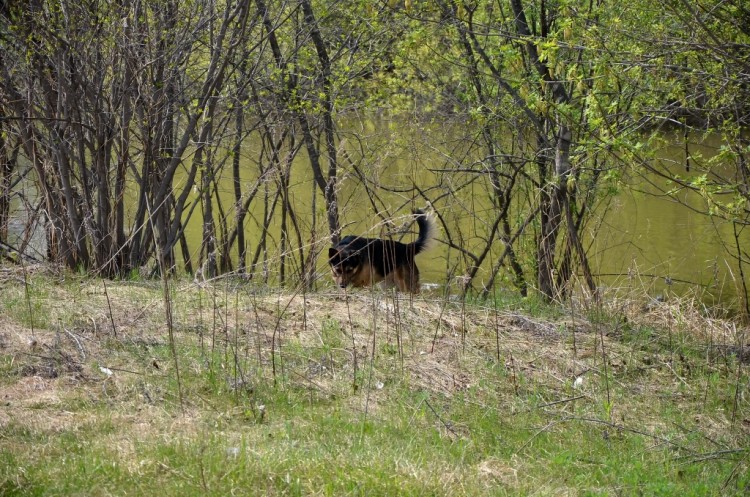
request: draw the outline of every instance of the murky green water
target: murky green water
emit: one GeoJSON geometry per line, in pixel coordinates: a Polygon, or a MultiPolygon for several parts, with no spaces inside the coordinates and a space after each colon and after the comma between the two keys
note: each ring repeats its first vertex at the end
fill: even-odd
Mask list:
{"type": "MultiPolygon", "coordinates": [[[[672,292],[681,295],[695,291],[705,303],[710,303],[721,300],[731,303],[738,293],[740,282],[737,264],[722,246],[736,247],[732,225],[717,218],[699,214],[707,210],[705,202],[699,195],[684,190],[667,197],[665,193],[676,186],[666,180],[653,174],[631,177],[629,184],[635,187],[630,191],[623,190],[615,199],[609,211],[602,216],[602,228],[592,244],[591,258],[601,274],[603,284],[624,288],[644,286],[653,296],[672,292]]],[[[701,173],[694,168],[687,171],[684,146],[677,137],[674,144],[666,147],[659,152],[664,167],[686,179],[701,173]]],[[[716,153],[719,142],[715,139],[690,147],[690,154],[702,154],[707,157],[716,153]]],[[[740,233],[740,243],[745,247],[750,246],[750,233],[740,233]]],[[[731,176],[731,171],[722,171],[724,177],[731,176]]]]}
{"type": "MultiPolygon", "coordinates": [[[[448,228],[439,230],[438,242],[426,253],[418,257],[423,282],[443,285],[456,283],[448,275],[460,276],[466,263],[456,249],[450,250],[444,242],[450,238],[454,244],[476,250],[494,217],[486,181],[468,174],[449,174],[441,172],[455,167],[463,152],[460,137],[451,142],[451,136],[435,136],[434,131],[411,133],[392,123],[364,121],[351,126],[350,137],[339,146],[341,167],[339,196],[341,220],[345,233],[378,236],[408,224],[411,209],[428,205],[411,186],[415,184],[433,201],[448,228]],[[367,177],[368,189],[363,186],[361,176],[367,177]],[[428,147],[427,142],[440,143],[439,147],[428,147]]],[[[635,190],[625,189],[597,212],[589,225],[586,242],[597,281],[604,286],[626,290],[647,290],[652,296],[670,292],[682,294],[692,288],[702,288],[705,301],[734,299],[739,277],[736,264],[722,248],[722,244],[734,244],[732,227],[692,211],[660,191],[670,188],[663,178],[629,175],[635,190]]],[[[297,218],[305,251],[317,251],[320,285],[330,285],[325,256],[328,247],[323,198],[315,188],[305,152],[295,158],[290,177],[290,199],[297,218]]],[[[267,175],[245,223],[250,258],[258,244],[265,210],[272,205],[277,186],[274,175],[267,175]]],[[[247,192],[259,179],[260,148],[250,140],[243,151],[242,189],[247,192]]],[[[265,267],[272,280],[280,264],[279,246],[281,217],[279,207],[271,220],[265,267]]],[[[231,174],[228,167],[218,178],[221,202],[232,226],[234,212],[231,174]]],[[[193,258],[197,259],[202,235],[200,203],[195,210],[186,232],[193,258]]],[[[677,142],[661,152],[664,160],[676,169],[684,168],[684,146],[677,142]]],[[[504,248],[497,242],[474,282],[479,287],[489,278],[489,269],[504,248]]],[[[699,210],[703,208],[703,201],[695,195],[683,192],[681,199],[699,210]]],[[[518,242],[533,254],[533,238],[530,232],[518,242]]],[[[740,237],[745,247],[750,246],[750,236],[745,232],[740,237]]],[[[293,263],[300,258],[292,251],[286,263],[293,263]]],[[[701,150],[704,154],[713,153],[709,142],[701,150]]],[[[194,187],[190,201],[199,199],[199,191],[194,187]]],[[[528,209],[518,209],[519,223],[528,209]]],[[[294,250],[297,244],[295,234],[291,242],[294,250]]],[[[297,268],[290,267],[286,274],[293,274],[297,268]]],[[[177,176],[177,185],[185,179],[177,176]]],[[[531,190],[523,195],[537,195],[531,190]]]]}
{"type": "MultiPolygon", "coordinates": [[[[593,270],[600,285],[626,290],[646,291],[655,296],[670,292],[681,294],[696,288],[707,302],[734,297],[739,278],[736,265],[721,245],[734,242],[731,226],[693,211],[662,193],[672,187],[665,180],[654,176],[627,175],[636,188],[631,191],[625,188],[594,216],[586,233],[593,270]]],[[[442,147],[431,149],[424,145],[424,136],[409,135],[391,124],[368,121],[351,130],[353,138],[340,145],[342,166],[339,195],[341,219],[345,234],[377,236],[408,224],[411,209],[428,205],[411,186],[415,183],[431,199],[448,227],[452,242],[476,250],[494,218],[486,182],[478,179],[455,195],[445,194],[472,179],[468,174],[445,174],[440,171],[455,167],[453,160],[460,159],[461,145],[437,138],[442,147]],[[367,178],[369,188],[362,187],[361,174],[367,178]]],[[[442,285],[455,283],[447,275],[460,276],[466,263],[457,250],[450,250],[445,243],[448,237],[442,226],[436,243],[430,251],[418,257],[423,282],[442,285]]],[[[301,153],[295,161],[291,178],[291,197],[307,244],[313,223],[312,217],[314,185],[305,154],[301,153]]],[[[684,171],[684,147],[677,137],[673,145],[660,151],[664,164],[685,176],[692,174],[684,171]]],[[[328,250],[322,195],[316,194],[316,245],[312,248],[324,254],[328,250]]],[[[264,209],[258,201],[246,229],[253,250],[264,209]]],[[[489,278],[489,269],[504,248],[497,242],[474,283],[479,287],[489,278]]],[[[684,203],[704,211],[703,200],[694,194],[684,192],[677,194],[684,203]]],[[[200,224],[194,221],[190,230],[191,246],[197,246],[200,238],[200,224]]],[[[324,283],[328,284],[325,255],[318,257],[318,268],[324,283]]],[[[257,166],[250,165],[245,172],[248,184],[257,179],[257,166]]],[[[690,150],[711,154],[717,144],[708,143],[690,150]]],[[[274,241],[278,242],[279,219],[277,215],[271,224],[274,241]]],[[[528,236],[518,241],[530,251],[534,248],[530,230],[528,236]]],[[[230,183],[226,182],[226,205],[231,204],[230,183]]],[[[271,268],[278,260],[278,254],[269,253],[271,268]]],[[[742,241],[750,242],[749,234],[742,234],[742,241]]],[[[251,144],[246,154],[253,156],[251,144]]]]}

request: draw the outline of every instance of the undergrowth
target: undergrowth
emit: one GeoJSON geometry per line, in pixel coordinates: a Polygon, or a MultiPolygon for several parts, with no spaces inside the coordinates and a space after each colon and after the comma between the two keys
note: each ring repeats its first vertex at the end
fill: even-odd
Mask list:
{"type": "Polygon", "coordinates": [[[649,307],[614,300],[594,307],[549,306],[529,299],[459,300],[428,293],[415,297],[379,291],[297,293],[257,288],[241,280],[227,279],[201,284],[182,280],[170,281],[167,289],[173,317],[174,349],[169,343],[162,286],[150,281],[105,282],[76,275],[41,270],[25,278],[9,270],[0,277],[0,441],[0,495],[514,495],[745,495],[750,489],[750,412],[747,328],[736,322],[710,317],[676,300],[649,307]]]}

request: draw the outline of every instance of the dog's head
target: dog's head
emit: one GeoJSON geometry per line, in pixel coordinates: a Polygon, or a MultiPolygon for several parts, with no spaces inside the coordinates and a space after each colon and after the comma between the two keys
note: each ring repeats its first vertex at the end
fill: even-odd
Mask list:
{"type": "Polygon", "coordinates": [[[362,264],[362,259],[359,253],[347,249],[346,247],[342,248],[331,247],[329,250],[329,264],[331,268],[334,280],[339,287],[344,288],[353,282],[360,271],[362,264]]]}

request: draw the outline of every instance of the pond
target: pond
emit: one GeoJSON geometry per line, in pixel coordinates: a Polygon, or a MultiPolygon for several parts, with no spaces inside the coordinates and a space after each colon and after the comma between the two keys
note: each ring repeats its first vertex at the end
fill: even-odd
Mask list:
{"type": "MultiPolygon", "coordinates": [[[[454,285],[466,266],[458,251],[447,248],[445,228],[454,242],[473,250],[480,246],[494,215],[486,180],[471,177],[475,173],[445,173],[472,161],[460,134],[425,128],[414,131],[402,123],[371,119],[347,123],[345,138],[339,145],[339,208],[344,234],[380,236],[409,226],[411,210],[428,205],[412,186],[417,185],[444,221],[436,245],[417,258],[423,282],[440,287],[454,285]]],[[[670,196],[663,193],[672,187],[665,179],[652,175],[628,174],[618,194],[599,205],[584,234],[596,282],[610,289],[646,292],[654,297],[669,293],[681,295],[698,289],[700,298],[709,304],[720,300],[730,304],[736,298],[739,281],[737,265],[724,248],[735,244],[731,226],[695,211],[705,210],[702,199],[686,190],[670,196]]],[[[315,186],[306,153],[302,151],[294,156],[289,176],[289,198],[301,236],[290,235],[283,260],[292,266],[287,275],[299,270],[299,257],[295,251],[301,239],[304,252],[318,252],[317,267],[319,286],[330,285],[326,257],[328,242],[323,199],[315,186]]],[[[244,192],[260,182],[259,194],[252,205],[245,226],[250,258],[258,245],[265,217],[274,202],[278,175],[268,174],[259,180],[259,169],[264,162],[262,146],[251,139],[244,145],[241,175],[244,192]]],[[[281,262],[281,216],[278,206],[269,224],[269,235],[261,265],[272,282],[281,262]]],[[[194,259],[198,259],[202,228],[199,190],[194,186],[191,201],[197,204],[185,233],[194,259]]],[[[231,173],[228,165],[217,177],[218,192],[229,226],[233,225],[234,201],[231,173]]],[[[660,152],[663,166],[679,171],[685,165],[685,147],[677,137],[660,152]]],[[[27,217],[17,201],[11,226],[11,244],[19,243],[27,217]]],[[[477,288],[489,279],[490,268],[504,248],[498,241],[474,281],[477,288]]],[[[531,228],[517,241],[526,253],[533,254],[533,232],[531,228]]],[[[715,153],[716,142],[708,140],[692,148],[706,155],[715,153]]],[[[43,240],[38,229],[33,234],[32,247],[43,254],[43,240]]],[[[520,198],[515,223],[522,223],[524,198],[520,198]]],[[[522,262],[530,275],[531,256],[522,256],[522,262]]],[[[747,232],[739,236],[744,246],[750,246],[747,232]]],[[[184,173],[174,180],[178,189],[186,177],[184,173]]],[[[511,287],[510,274],[499,283],[511,287]]],[[[33,198],[31,185],[27,185],[27,199],[33,198]]],[[[538,193],[527,189],[522,196],[532,196],[538,193]]]]}
{"type": "MultiPolygon", "coordinates": [[[[723,247],[735,245],[732,226],[721,220],[703,215],[706,209],[704,200],[688,190],[666,195],[675,185],[652,173],[624,174],[618,195],[598,206],[585,232],[587,246],[593,271],[599,284],[608,288],[648,293],[653,297],[663,297],[667,293],[682,295],[696,293],[708,305],[720,301],[733,304],[740,289],[737,265],[723,247]]],[[[439,198],[434,204],[446,221],[453,238],[462,240],[465,246],[475,246],[495,217],[486,186],[476,182],[454,195],[444,195],[447,189],[458,189],[458,184],[469,179],[456,174],[442,175],[436,171],[467,168],[456,163],[460,158],[467,164],[464,147],[460,143],[463,133],[451,133],[459,137],[436,138],[434,128],[414,135],[403,126],[368,122],[356,129],[358,154],[371,164],[368,179],[389,191],[380,193],[380,207],[402,223],[412,207],[422,207],[426,203],[423,199],[411,200],[417,194],[408,188],[415,183],[432,199],[439,198]],[[424,142],[441,143],[441,147],[431,147],[424,142]]],[[[377,234],[382,221],[362,187],[359,177],[343,176],[340,198],[343,222],[354,223],[347,232],[377,234]]],[[[431,251],[418,258],[424,281],[445,285],[458,260],[458,255],[443,244],[437,244],[431,251]]],[[[694,165],[691,171],[685,171],[685,146],[681,135],[668,135],[667,144],[658,152],[659,167],[683,177],[699,174],[694,165]]],[[[702,140],[691,137],[690,155],[709,157],[717,152],[719,143],[716,137],[702,140]]],[[[489,277],[490,263],[477,274],[476,287],[489,277]]],[[[527,238],[519,240],[527,252],[535,250],[530,230],[527,238]]],[[[750,247],[750,233],[741,233],[740,242],[750,247]]],[[[497,243],[490,256],[499,257],[502,247],[497,243]]],[[[526,191],[523,195],[532,196],[538,193],[526,191]]]]}

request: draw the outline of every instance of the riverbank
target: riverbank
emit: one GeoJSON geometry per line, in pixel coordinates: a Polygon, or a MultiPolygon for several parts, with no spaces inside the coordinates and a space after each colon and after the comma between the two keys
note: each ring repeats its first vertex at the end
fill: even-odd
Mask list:
{"type": "Polygon", "coordinates": [[[233,493],[272,495],[575,495],[582,494],[745,495],[750,487],[750,354],[746,353],[750,332],[737,323],[707,317],[679,303],[657,302],[650,306],[618,302],[583,312],[526,301],[463,302],[427,293],[417,297],[362,291],[303,294],[257,287],[233,278],[200,284],[186,280],[171,281],[166,290],[159,281],[105,281],[43,267],[26,274],[15,267],[0,267],[0,495],[229,495],[233,493]]]}

